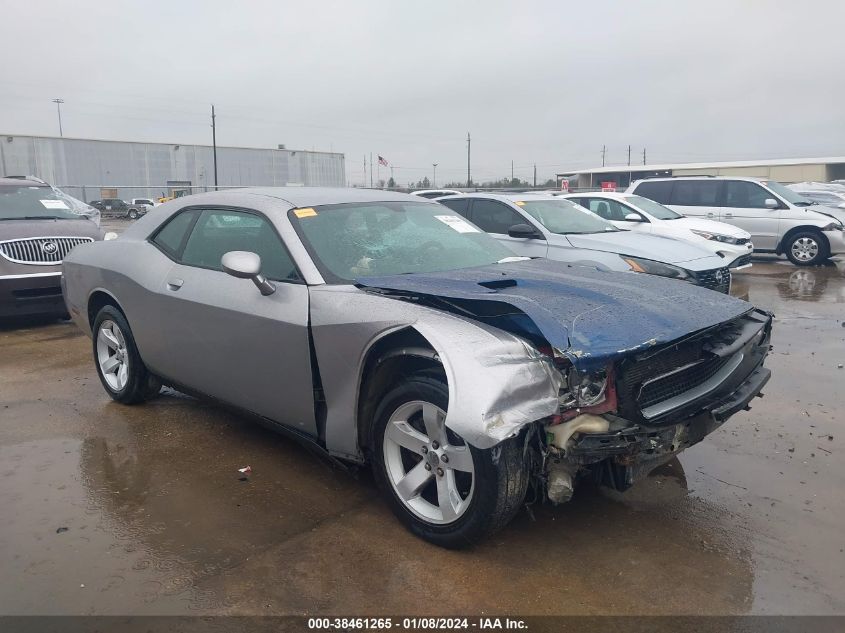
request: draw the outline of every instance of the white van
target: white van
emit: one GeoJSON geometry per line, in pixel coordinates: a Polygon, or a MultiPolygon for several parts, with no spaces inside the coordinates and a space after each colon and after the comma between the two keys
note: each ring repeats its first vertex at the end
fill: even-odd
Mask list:
{"type": "Polygon", "coordinates": [[[844,213],[840,210],[820,206],[777,182],[760,178],[692,176],[688,177],[660,178],[634,181],[627,191],[659,202],[684,215],[715,220],[736,226],[751,234],[755,252],[770,252],[786,255],[795,265],[812,265],[820,263],[832,255],[845,253],[844,213]]]}

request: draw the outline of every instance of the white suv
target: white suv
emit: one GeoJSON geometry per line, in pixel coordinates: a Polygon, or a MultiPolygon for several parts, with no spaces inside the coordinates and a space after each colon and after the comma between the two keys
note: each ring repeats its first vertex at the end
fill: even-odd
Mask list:
{"type": "Polygon", "coordinates": [[[843,231],[845,212],[816,204],[777,182],[758,178],[692,176],[641,180],[635,181],[626,191],[657,201],[686,216],[707,218],[733,225],[751,233],[755,252],[770,252],[786,255],[795,265],[812,265],[820,263],[832,255],[845,253],[845,235],[843,231]]]}

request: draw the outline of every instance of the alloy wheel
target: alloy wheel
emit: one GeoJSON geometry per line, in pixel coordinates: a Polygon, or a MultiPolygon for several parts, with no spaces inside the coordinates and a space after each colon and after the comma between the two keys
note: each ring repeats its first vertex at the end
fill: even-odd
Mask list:
{"type": "Polygon", "coordinates": [[[445,427],[446,412],[430,402],[412,401],[402,405],[391,415],[385,427],[383,442],[383,454],[386,473],[396,495],[408,510],[424,521],[435,524],[449,524],[455,522],[467,511],[473,496],[475,477],[473,459],[468,445],[457,435],[445,427]]]}
{"type": "Polygon", "coordinates": [[[97,358],[100,371],[105,381],[112,390],[118,392],[124,389],[128,381],[129,359],[125,338],[120,328],[114,321],[105,320],[100,324],[97,334],[97,358]]]}
{"type": "Polygon", "coordinates": [[[819,244],[814,238],[804,236],[794,241],[791,246],[791,252],[795,259],[803,262],[807,262],[811,261],[817,257],[819,253],[819,244]]]}

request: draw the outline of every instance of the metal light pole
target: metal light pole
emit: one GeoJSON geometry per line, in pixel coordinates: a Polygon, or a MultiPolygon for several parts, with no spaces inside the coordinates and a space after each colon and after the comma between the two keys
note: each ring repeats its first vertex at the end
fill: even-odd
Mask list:
{"type": "Polygon", "coordinates": [[[436,168],[438,164],[437,163],[433,163],[433,174],[432,187],[436,189],[436,168]]]}
{"type": "Polygon", "coordinates": [[[63,102],[64,104],[64,99],[56,98],[51,101],[57,104],[58,121],[59,127],[60,137],[63,137],[62,123],[61,116],[61,111],[60,107],[63,102]]]}
{"type": "Polygon", "coordinates": [[[214,104],[211,105],[211,110],[213,146],[213,158],[214,180],[214,186],[216,192],[218,189],[218,181],[217,158],[216,135],[216,118],[214,104]]]}

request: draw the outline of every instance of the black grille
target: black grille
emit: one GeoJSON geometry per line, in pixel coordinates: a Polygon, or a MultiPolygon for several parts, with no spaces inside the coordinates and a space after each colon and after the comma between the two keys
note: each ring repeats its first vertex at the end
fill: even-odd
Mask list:
{"type": "Polygon", "coordinates": [[[751,238],[737,238],[735,242],[735,244],[739,245],[743,245],[749,242],[751,238]]]}
{"type": "Polygon", "coordinates": [[[729,268],[725,267],[696,273],[696,280],[697,284],[710,289],[727,294],[730,290],[731,274],[729,268]]]}
{"type": "Polygon", "coordinates": [[[728,359],[714,357],[692,365],[682,370],[655,380],[642,387],[638,401],[641,408],[645,408],[686,392],[707,381],[715,375],[728,359]]]}
{"type": "Polygon", "coordinates": [[[751,254],[747,254],[739,257],[731,263],[731,267],[738,267],[747,265],[751,263],[751,254]]]}
{"type": "Polygon", "coordinates": [[[31,238],[0,242],[0,255],[9,260],[16,263],[53,265],[61,263],[64,257],[76,246],[83,243],[94,242],[93,238],[87,237],[35,237],[31,238]]]}

